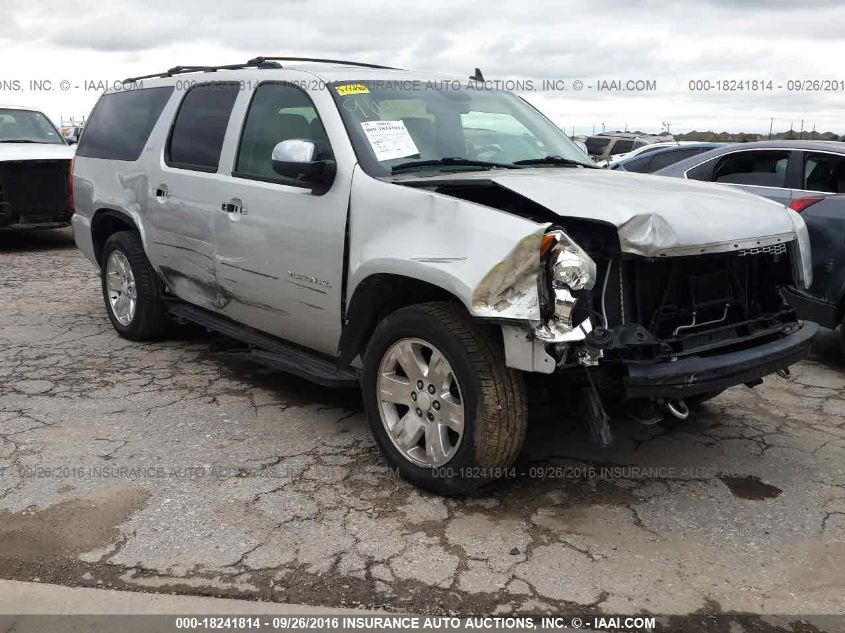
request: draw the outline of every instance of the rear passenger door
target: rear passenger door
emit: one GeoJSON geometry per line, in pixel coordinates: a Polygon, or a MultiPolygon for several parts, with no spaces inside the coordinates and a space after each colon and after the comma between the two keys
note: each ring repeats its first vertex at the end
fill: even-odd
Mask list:
{"type": "Polygon", "coordinates": [[[335,154],[335,146],[351,152],[337,109],[327,90],[307,92],[295,83],[274,81],[260,83],[251,95],[245,94],[243,122],[237,133],[237,146],[233,149],[231,174],[225,175],[217,206],[228,204],[228,212],[216,214],[217,272],[221,294],[225,300],[225,314],[236,321],[327,354],[336,355],[340,333],[345,238],[353,162],[335,154]],[[317,159],[337,159],[337,173],[330,189],[318,196],[297,180],[281,176],[274,171],[271,158],[276,143],[293,139],[309,140],[317,145],[317,159]],[[332,142],[326,129],[334,130],[332,142]]]}
{"type": "Polygon", "coordinates": [[[795,196],[799,197],[822,194],[845,194],[845,155],[828,152],[817,152],[805,151],[800,153],[800,184],[796,184],[795,196]]]}
{"type": "Polygon", "coordinates": [[[221,201],[226,195],[217,173],[223,144],[233,107],[239,91],[239,83],[203,83],[192,87],[185,94],[176,113],[164,150],[160,170],[150,178],[149,225],[151,229],[147,245],[151,260],[173,293],[182,299],[208,309],[221,311],[225,304],[216,277],[214,228],[221,211],[221,201]]]}

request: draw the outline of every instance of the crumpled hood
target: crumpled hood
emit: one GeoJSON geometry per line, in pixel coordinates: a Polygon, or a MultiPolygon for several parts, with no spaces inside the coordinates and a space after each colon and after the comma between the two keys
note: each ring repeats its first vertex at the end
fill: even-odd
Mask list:
{"type": "Polygon", "coordinates": [[[666,177],[595,169],[563,168],[536,168],[449,174],[416,180],[415,186],[447,180],[451,183],[476,180],[490,181],[532,200],[560,216],[605,221],[617,226],[622,251],[649,257],[729,251],[791,241],[796,238],[803,225],[798,214],[773,201],[724,186],[666,177]]]}
{"type": "Polygon", "coordinates": [[[0,143],[0,162],[5,161],[42,160],[53,160],[64,159],[71,160],[74,156],[74,151],[72,147],[62,144],[26,143],[0,143]]]}

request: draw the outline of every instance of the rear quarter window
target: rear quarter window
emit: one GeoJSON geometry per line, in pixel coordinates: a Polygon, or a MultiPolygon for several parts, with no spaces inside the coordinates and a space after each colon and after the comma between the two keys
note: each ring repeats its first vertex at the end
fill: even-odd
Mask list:
{"type": "Polygon", "coordinates": [[[127,161],[136,161],[140,156],[152,130],[156,123],[173,91],[173,87],[169,86],[110,93],[102,96],[94,108],[76,152],[76,156],[127,161]]]}

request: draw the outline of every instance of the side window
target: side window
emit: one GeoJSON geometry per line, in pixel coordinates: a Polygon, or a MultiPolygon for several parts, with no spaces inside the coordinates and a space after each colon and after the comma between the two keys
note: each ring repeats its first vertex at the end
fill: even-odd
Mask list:
{"type": "Polygon", "coordinates": [[[634,149],[634,144],[633,140],[619,139],[614,144],[611,148],[610,153],[612,155],[628,153],[634,149]]]}
{"type": "Polygon", "coordinates": [[[217,171],[226,130],[232,109],[239,90],[238,83],[212,83],[199,85],[189,90],[183,99],[173,125],[166,152],[166,161],[169,166],[199,171],[210,172],[217,171]]]}
{"type": "Polygon", "coordinates": [[[273,148],[283,140],[302,139],[313,141],[317,148],[317,159],[329,159],[332,155],[327,135],[314,105],[306,93],[298,87],[283,83],[267,83],[259,86],[254,93],[243,128],[234,172],[234,176],[261,180],[297,186],[301,184],[297,180],[277,174],[273,168],[272,161],[273,148]]]}
{"type": "Polygon", "coordinates": [[[835,193],[845,193],[845,157],[832,154],[817,154],[807,153],[805,156],[803,189],[813,191],[835,193]]]}
{"type": "Polygon", "coordinates": [[[653,156],[648,171],[653,172],[700,153],[701,149],[687,149],[667,151],[657,154],[653,156]]]}
{"type": "Polygon", "coordinates": [[[98,102],[85,128],[85,133],[80,140],[76,154],[84,157],[128,161],[138,160],[153,128],[173,91],[173,87],[158,87],[105,94],[98,102]]]}
{"type": "Polygon", "coordinates": [[[646,173],[649,167],[649,163],[652,158],[651,154],[633,159],[624,163],[624,169],[629,172],[646,173]]]}
{"type": "Polygon", "coordinates": [[[714,166],[718,163],[719,158],[708,160],[691,168],[686,171],[686,175],[688,179],[703,181],[710,181],[713,171],[714,166]]]}
{"type": "Polygon", "coordinates": [[[610,139],[606,138],[592,137],[588,137],[585,143],[589,154],[594,156],[598,155],[602,155],[605,149],[610,142],[610,139]]]}
{"type": "Polygon", "coordinates": [[[714,169],[712,181],[722,183],[751,185],[781,188],[785,187],[787,166],[789,158],[789,152],[768,150],[758,151],[751,150],[737,152],[727,155],[718,162],[714,169]]]}

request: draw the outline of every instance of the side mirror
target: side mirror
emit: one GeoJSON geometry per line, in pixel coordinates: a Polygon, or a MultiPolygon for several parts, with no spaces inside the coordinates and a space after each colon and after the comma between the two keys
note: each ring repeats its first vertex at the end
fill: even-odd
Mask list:
{"type": "Polygon", "coordinates": [[[68,146],[69,145],[73,145],[77,143],[77,140],[73,138],[69,137],[65,137],[64,139],[68,146]]]}
{"type": "Polygon", "coordinates": [[[333,181],[337,165],[331,160],[314,160],[318,149],[313,141],[302,139],[288,139],[277,144],[273,149],[271,158],[274,171],[280,175],[297,180],[304,185],[312,188],[312,193],[318,195],[326,192],[330,187],[333,181]]]}

